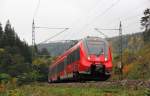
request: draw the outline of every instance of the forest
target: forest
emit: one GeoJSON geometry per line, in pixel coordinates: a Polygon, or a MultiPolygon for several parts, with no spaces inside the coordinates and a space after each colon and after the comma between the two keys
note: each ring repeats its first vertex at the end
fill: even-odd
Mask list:
{"type": "Polygon", "coordinates": [[[9,20],[8,20],[3,31],[2,25],[0,25],[0,82],[2,82],[6,83],[12,80],[18,81],[16,82],[20,84],[27,82],[31,82],[37,80],[45,81],[47,80],[48,68],[48,64],[50,64],[49,60],[52,61],[49,58],[45,57],[42,58],[47,58],[42,61],[43,64],[40,63],[40,60],[37,59],[39,58],[34,57],[33,59],[32,56],[32,46],[30,46],[24,41],[19,38],[14,29],[11,25],[9,20]],[[36,58],[36,62],[35,59],[35,58],[36,58]],[[39,63],[36,63],[37,62],[39,63]]]}

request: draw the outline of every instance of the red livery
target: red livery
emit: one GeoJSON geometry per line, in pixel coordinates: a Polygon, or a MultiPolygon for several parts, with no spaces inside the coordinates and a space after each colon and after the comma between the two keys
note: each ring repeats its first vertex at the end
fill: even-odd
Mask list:
{"type": "Polygon", "coordinates": [[[112,66],[112,59],[110,47],[107,41],[101,38],[97,37],[87,37],[81,40],[71,48],[69,49],[57,58],[55,62],[49,67],[49,73],[48,80],[49,82],[61,80],[72,78],[72,80],[82,80],[80,79],[89,80],[105,80],[109,78],[111,74],[112,66]]]}

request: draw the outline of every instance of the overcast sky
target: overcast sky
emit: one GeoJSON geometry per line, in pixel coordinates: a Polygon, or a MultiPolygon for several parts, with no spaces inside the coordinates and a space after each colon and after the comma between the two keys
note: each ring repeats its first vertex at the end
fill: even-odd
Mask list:
{"type": "MultiPolygon", "coordinates": [[[[15,29],[15,30],[22,40],[24,39],[24,40],[30,44],[31,44],[32,38],[32,26],[33,16],[35,20],[35,25],[38,26],[56,28],[71,28],[62,34],[52,39],[52,40],[56,40],[77,39],[82,38],[88,35],[91,36],[97,36],[104,37],[93,29],[96,28],[118,28],[119,26],[119,22],[122,21],[123,30],[123,34],[133,33],[141,31],[140,26],[140,17],[142,16],[143,12],[146,8],[150,8],[150,0],[40,0],[40,2],[38,10],[36,11],[39,0],[0,0],[0,21],[4,27],[5,25],[7,20],[9,19],[12,25],[15,29]]],[[[61,29],[36,29],[36,43],[42,42],[44,40],[48,38],[61,31],[63,30],[61,29]]],[[[104,33],[109,37],[118,35],[118,31],[108,31],[100,30],[104,33]]]]}

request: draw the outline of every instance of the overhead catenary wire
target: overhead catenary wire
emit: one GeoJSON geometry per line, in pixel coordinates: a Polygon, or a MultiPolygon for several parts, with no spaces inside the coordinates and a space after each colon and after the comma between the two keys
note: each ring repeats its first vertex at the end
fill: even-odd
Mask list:
{"type": "Polygon", "coordinates": [[[145,0],[145,1],[141,3],[137,6],[134,7],[133,11],[129,10],[126,12],[125,11],[123,17],[115,18],[109,22],[105,24],[108,26],[114,24],[114,22],[117,22],[121,20],[122,21],[126,21],[124,20],[128,21],[126,20],[131,20],[138,16],[141,16],[141,12],[140,14],[131,15],[132,14],[138,11],[139,11],[139,8],[141,11],[141,8],[145,8],[145,6],[140,6],[143,5],[145,3],[149,3],[149,0],[145,0]],[[131,14],[129,15],[131,16],[126,16],[126,14],[131,14]],[[125,16],[125,17],[124,18],[124,16],[125,16]]]}
{"type": "MultiPolygon", "coordinates": [[[[114,3],[104,11],[101,13],[93,20],[91,22],[95,21],[97,18],[98,16],[99,18],[99,15],[105,14],[105,11],[107,14],[107,10],[108,11],[115,5],[117,4],[115,3],[119,3],[117,2],[121,0],[116,0],[118,1],[114,3]]],[[[83,27],[78,30],[81,30],[82,31],[86,26],[91,25],[89,23],[83,26],[83,27]]],[[[90,15],[91,11],[93,12],[91,9],[89,12],[90,15]]],[[[75,35],[73,32],[73,37],[75,35]]],[[[86,16],[89,17],[91,15],[86,16]]],[[[78,19],[77,22],[78,24],[78,19]]],[[[95,8],[96,8],[96,7],[95,6],[95,8]]]]}
{"type": "MultiPolygon", "coordinates": [[[[89,13],[87,17],[85,18],[89,18],[90,17],[92,12],[97,11],[95,10],[98,6],[99,8],[99,5],[103,4],[99,2],[104,1],[102,0],[98,0],[98,1],[95,6],[94,6],[88,10],[88,14],[89,13]],[[89,16],[89,14],[90,14],[90,15],[89,16]]],[[[73,26],[72,28],[76,26],[77,24],[78,26],[79,21],[82,20],[83,16],[78,18],[77,19],[77,20],[70,25],[73,26]]],[[[71,32],[73,33],[69,35],[72,35],[70,37],[74,36],[76,33],[71,32]]]]}
{"type": "MultiPolygon", "coordinates": [[[[130,28],[130,27],[133,27],[134,24],[133,23],[137,24],[135,22],[131,22],[131,21],[135,21],[137,19],[137,16],[141,16],[141,14],[137,14],[138,15],[130,16],[130,17],[126,17],[126,18],[120,19],[125,22],[125,21],[128,22],[128,21],[132,23],[130,23],[125,26],[123,28],[128,28],[129,27],[130,28]],[[130,25],[132,25],[130,26],[130,25]],[[130,20],[130,21],[129,21],[130,20]]],[[[110,25],[113,24],[115,21],[110,24],[107,24],[108,27],[110,25]]],[[[98,30],[109,30],[109,29],[102,29],[102,28],[98,30]]],[[[110,29],[110,30],[118,30],[118,29],[110,29]]]]}
{"type": "Polygon", "coordinates": [[[96,31],[105,36],[105,38],[108,38],[108,36],[102,32],[97,28],[94,28],[96,31]]]}
{"type": "Polygon", "coordinates": [[[108,11],[118,4],[120,1],[121,0],[117,0],[115,3],[111,4],[108,8],[98,15],[91,21],[84,26],[81,30],[81,31],[86,27],[90,25],[91,23],[95,22],[95,20],[101,16],[105,15],[108,11]]]}
{"type": "MultiPolygon", "coordinates": [[[[139,19],[139,21],[137,21],[137,23],[134,22],[131,22],[132,21],[134,20],[135,21],[136,19],[140,18],[140,16],[142,16],[142,12],[140,12],[140,14],[136,14],[136,15],[135,14],[131,16],[128,16],[126,17],[126,15],[123,16],[124,17],[116,18],[115,20],[114,19],[111,22],[109,22],[109,24],[107,22],[105,25],[109,26],[110,25],[114,24],[114,22],[118,21],[119,22],[120,19],[121,21],[126,22],[128,23],[127,26],[124,26],[125,29],[127,30],[127,29],[131,29],[131,28],[133,29],[133,26],[135,26],[135,24],[140,25],[140,23],[138,23],[141,20],[139,19]],[[124,16],[125,16],[125,17],[124,16]],[[131,22],[131,23],[130,23],[131,22]],[[134,24],[133,23],[134,23],[134,24]],[[127,29],[126,29],[127,28],[127,29]]],[[[130,11],[128,11],[128,13],[125,13],[125,14],[128,14],[131,13],[130,15],[131,15],[132,13],[138,12],[139,10],[141,10],[145,8],[145,6],[141,6],[141,4],[135,7],[133,11],[130,10],[130,11]]],[[[139,26],[136,26],[136,29],[139,28],[141,29],[139,26]]],[[[136,32],[142,32],[140,30],[136,32]]],[[[142,4],[147,2],[143,2],[142,4]]],[[[135,27],[134,27],[135,28],[135,27]]]]}
{"type": "Polygon", "coordinates": [[[37,27],[39,26],[35,27],[35,28],[46,29],[70,29],[68,28],[63,28],[51,27],[37,27]]]}
{"type": "Polygon", "coordinates": [[[40,44],[44,43],[54,38],[63,33],[70,28],[65,28],[64,30],[58,33],[57,33],[49,38],[39,43],[40,44]]]}
{"type": "Polygon", "coordinates": [[[123,18],[119,19],[119,18],[111,21],[111,22],[106,23],[107,26],[109,26],[115,23],[119,22],[119,20],[123,21],[123,22],[131,20],[129,21],[131,21],[135,19],[139,16],[141,16],[141,14],[136,14],[136,15],[123,18]]]}
{"type": "Polygon", "coordinates": [[[54,29],[60,29],[58,30],[63,29],[65,30],[61,31],[47,39],[39,43],[40,44],[44,43],[54,38],[63,33],[70,28],[65,28],[53,27],[45,27],[41,26],[37,26],[34,28],[41,29],[49,29],[47,30],[51,29],[49,30],[54,29]]]}
{"type": "MultiPolygon", "coordinates": [[[[141,23],[140,22],[140,21],[134,21],[136,22],[132,22],[125,26],[123,27],[126,28],[133,28],[131,27],[135,26],[135,24],[141,23]]],[[[140,25],[141,24],[139,24],[139,25],[140,25]]]]}

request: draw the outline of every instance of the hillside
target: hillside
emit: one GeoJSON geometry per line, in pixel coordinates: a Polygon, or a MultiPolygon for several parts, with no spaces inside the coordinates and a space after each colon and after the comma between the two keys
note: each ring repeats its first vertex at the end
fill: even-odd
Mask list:
{"type": "MultiPolygon", "coordinates": [[[[42,44],[38,45],[38,50],[40,51],[44,48],[46,48],[51,56],[57,56],[61,54],[66,50],[71,47],[74,43],[73,41],[61,42],[61,41],[59,42],[52,42],[44,44],[42,44]]],[[[131,41],[131,39],[136,38],[140,38],[141,40],[142,36],[142,32],[138,32],[140,33],[131,34],[123,35],[122,38],[123,50],[130,47],[131,49],[131,46],[129,45],[131,45],[129,41],[131,41]]],[[[119,54],[119,45],[120,43],[119,36],[114,37],[106,39],[110,42],[113,52],[113,54],[119,54]]],[[[138,47],[140,47],[139,45],[138,47]]]]}
{"type": "Polygon", "coordinates": [[[45,44],[41,44],[37,45],[39,51],[41,51],[45,48],[46,48],[51,56],[57,56],[63,53],[64,52],[66,52],[64,51],[68,49],[73,45],[75,45],[73,44],[77,41],[66,41],[68,42],[61,41],[63,42],[59,41],[61,42],[52,42],[45,44]]]}
{"type": "MultiPolygon", "coordinates": [[[[132,49],[132,45],[133,45],[138,42],[139,44],[140,42],[136,40],[141,40],[142,42],[143,34],[142,32],[138,32],[138,33],[123,35],[122,38],[122,50],[125,50],[127,48],[132,49]],[[134,44],[130,44],[133,43],[134,42],[134,44]]],[[[113,54],[119,54],[120,50],[119,52],[120,48],[120,37],[118,36],[110,38],[107,39],[109,42],[112,48],[113,54]]],[[[143,46],[138,45],[140,46],[137,45],[139,49],[143,46]]]]}

